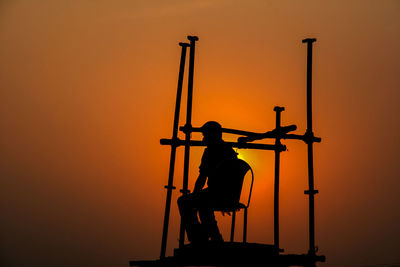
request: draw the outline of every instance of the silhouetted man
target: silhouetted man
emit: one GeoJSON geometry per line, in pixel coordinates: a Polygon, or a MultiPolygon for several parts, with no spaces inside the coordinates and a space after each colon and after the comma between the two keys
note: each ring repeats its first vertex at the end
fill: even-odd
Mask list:
{"type": "Polygon", "coordinates": [[[181,196],[178,200],[179,209],[188,238],[190,242],[204,242],[211,238],[211,241],[224,242],[219,230],[214,215],[214,207],[220,203],[224,202],[223,196],[220,189],[224,187],[219,178],[214,174],[218,165],[224,161],[237,158],[237,154],[230,145],[224,142],[222,138],[222,129],[220,124],[213,121],[209,121],[202,126],[201,129],[203,136],[203,140],[207,147],[204,151],[201,161],[199,175],[195,183],[193,193],[181,196]],[[201,224],[196,213],[198,212],[200,218],[201,224]],[[203,189],[207,180],[207,188],[203,189]]]}

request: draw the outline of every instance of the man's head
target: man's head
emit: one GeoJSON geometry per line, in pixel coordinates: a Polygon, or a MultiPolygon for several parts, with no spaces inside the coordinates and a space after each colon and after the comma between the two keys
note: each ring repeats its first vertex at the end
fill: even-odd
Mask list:
{"type": "Polygon", "coordinates": [[[211,146],[220,143],[222,140],[222,129],[221,125],[217,122],[213,121],[209,121],[201,127],[201,131],[204,137],[203,140],[207,146],[211,146]]]}

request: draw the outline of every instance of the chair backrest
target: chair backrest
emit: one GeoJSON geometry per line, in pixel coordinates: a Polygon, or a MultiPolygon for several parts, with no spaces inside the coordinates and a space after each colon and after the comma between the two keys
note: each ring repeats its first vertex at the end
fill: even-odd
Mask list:
{"type": "MultiPolygon", "coordinates": [[[[239,203],[240,198],[243,185],[244,178],[246,174],[251,168],[248,163],[240,159],[232,159],[226,160],[221,163],[217,166],[213,175],[215,175],[215,181],[214,188],[218,193],[222,201],[226,205],[234,205],[239,203]]],[[[251,191],[248,199],[250,200],[251,191]]]]}

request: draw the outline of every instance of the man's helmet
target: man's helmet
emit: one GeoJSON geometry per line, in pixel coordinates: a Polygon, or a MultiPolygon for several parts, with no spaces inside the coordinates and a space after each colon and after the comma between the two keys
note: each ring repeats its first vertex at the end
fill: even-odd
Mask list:
{"type": "Polygon", "coordinates": [[[209,137],[213,137],[222,138],[222,127],[218,122],[212,121],[208,121],[201,127],[201,131],[203,135],[209,137]]]}

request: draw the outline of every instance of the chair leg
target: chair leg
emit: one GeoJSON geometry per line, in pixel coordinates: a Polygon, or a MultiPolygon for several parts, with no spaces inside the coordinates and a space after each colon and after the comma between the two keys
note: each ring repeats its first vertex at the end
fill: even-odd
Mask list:
{"type": "Polygon", "coordinates": [[[234,242],[234,237],[235,227],[235,223],[236,211],[233,211],[232,214],[232,220],[231,229],[231,233],[230,242],[234,242]]]}
{"type": "Polygon", "coordinates": [[[247,207],[245,207],[244,210],[244,217],[243,232],[243,243],[246,243],[247,241],[247,210],[248,212],[247,207]]]}

